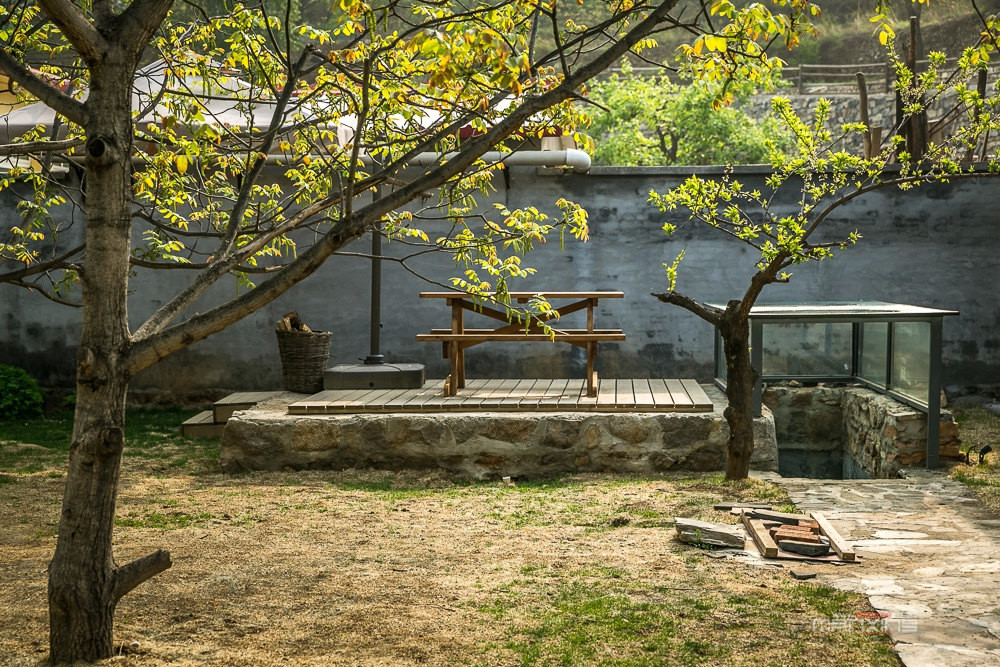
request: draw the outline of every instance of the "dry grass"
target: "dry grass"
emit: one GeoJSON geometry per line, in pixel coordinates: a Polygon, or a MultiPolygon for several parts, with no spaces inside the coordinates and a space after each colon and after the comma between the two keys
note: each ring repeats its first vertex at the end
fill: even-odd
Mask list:
{"type": "Polygon", "coordinates": [[[959,425],[963,451],[969,451],[972,464],[955,466],[951,472],[952,477],[969,485],[980,499],[995,513],[1000,514],[1000,416],[993,414],[981,407],[954,408],[955,418],[959,425]],[[988,454],[980,465],[978,459],[978,453],[986,445],[992,447],[993,452],[988,454]]]}
{"type": "MultiPolygon", "coordinates": [[[[780,506],[788,500],[778,488],[759,482],[728,486],[717,476],[646,478],[591,475],[512,485],[462,482],[435,472],[345,471],[228,476],[217,472],[211,443],[185,440],[151,426],[125,464],[115,536],[116,558],[121,563],[163,546],[172,552],[174,567],[127,595],[117,610],[115,665],[428,664],[898,664],[887,637],[848,631],[824,632],[813,621],[871,611],[864,597],[791,581],[786,570],[765,569],[707,557],[703,551],[675,542],[670,517],[678,515],[730,521],[710,506],[721,499],[768,500],[780,506]]],[[[45,568],[54,546],[63,459],[10,439],[0,425],[0,481],[0,663],[34,665],[46,656],[45,568]]]]}

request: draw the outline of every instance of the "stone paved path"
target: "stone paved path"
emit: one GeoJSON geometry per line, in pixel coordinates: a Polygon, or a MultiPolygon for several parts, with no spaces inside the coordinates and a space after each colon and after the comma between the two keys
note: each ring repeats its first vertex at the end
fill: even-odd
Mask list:
{"type": "Polygon", "coordinates": [[[910,666],[1000,665],[1000,523],[964,486],[940,473],[920,471],[903,480],[827,480],[783,478],[766,474],[758,475],[784,486],[801,512],[822,511],[847,540],[852,541],[861,560],[860,565],[810,566],[820,573],[818,580],[827,585],[868,595],[875,610],[891,614],[888,627],[903,663],[910,666]]]}

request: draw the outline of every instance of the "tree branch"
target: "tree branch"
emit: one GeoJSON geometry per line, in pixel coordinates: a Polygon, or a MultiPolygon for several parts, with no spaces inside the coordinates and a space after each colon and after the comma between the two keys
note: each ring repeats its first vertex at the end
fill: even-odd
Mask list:
{"type": "Polygon", "coordinates": [[[168,551],[162,549],[117,568],[114,572],[112,598],[116,602],[136,587],[156,575],[171,567],[172,563],[168,551]]]}
{"type": "Polygon", "coordinates": [[[31,72],[27,67],[8,52],[6,48],[0,48],[0,69],[4,70],[14,81],[45,104],[72,121],[80,125],[86,124],[89,114],[83,104],[53,87],[31,72]]]}
{"type": "Polygon", "coordinates": [[[718,327],[721,321],[722,311],[708,306],[675,291],[670,291],[662,293],[654,292],[650,294],[662,302],[681,307],[696,315],[714,326],[718,327]]]}
{"type": "Polygon", "coordinates": [[[134,0],[121,13],[116,20],[119,28],[120,36],[117,43],[128,47],[128,51],[134,61],[142,53],[156,29],[162,24],[174,0],[134,0]]]}
{"type": "Polygon", "coordinates": [[[38,4],[53,23],[58,26],[61,31],[68,40],[81,55],[88,64],[99,62],[103,57],[108,48],[108,44],[103,37],[72,2],[65,0],[38,0],[38,4]]]}
{"type": "Polygon", "coordinates": [[[425,172],[423,176],[363,207],[336,225],[311,247],[272,278],[256,288],[179,324],[157,331],[145,323],[135,335],[129,361],[129,371],[134,374],[172,353],[223,329],[266,305],[311,274],[334,252],[363,233],[374,222],[429,190],[439,187],[463,172],[495,145],[514,133],[533,116],[574,96],[578,87],[606,69],[656,28],[678,0],[665,0],[617,42],[571,74],[559,85],[535,97],[529,97],[483,134],[465,142],[454,157],[425,172]]]}
{"type": "Polygon", "coordinates": [[[0,283],[15,281],[54,269],[67,268],[66,261],[71,257],[84,249],[85,245],[81,244],[61,255],[52,259],[35,263],[23,269],[6,273],[0,273],[0,283]]]}
{"type": "Polygon", "coordinates": [[[29,142],[5,144],[0,145],[0,156],[19,155],[25,155],[46,152],[64,152],[83,145],[85,142],[81,139],[65,139],[67,140],[55,141],[45,140],[29,142]]]}

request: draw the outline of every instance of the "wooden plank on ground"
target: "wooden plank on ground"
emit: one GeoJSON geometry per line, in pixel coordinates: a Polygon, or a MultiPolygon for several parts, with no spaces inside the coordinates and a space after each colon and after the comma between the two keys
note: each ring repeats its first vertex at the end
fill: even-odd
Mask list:
{"type": "Polygon", "coordinates": [[[691,411],[694,407],[694,401],[689,397],[680,380],[676,379],[666,379],[665,382],[667,389],[670,393],[676,410],[681,411],[691,411]]]}
{"type": "Polygon", "coordinates": [[[632,387],[636,408],[652,408],[656,405],[652,394],[652,390],[648,380],[639,378],[632,380],[632,387]]]}
{"type": "Polygon", "coordinates": [[[807,515],[792,513],[786,513],[761,509],[751,509],[746,511],[750,518],[768,521],[776,521],[785,524],[796,524],[800,521],[807,521],[811,518],[807,515]]]}
{"type": "Polygon", "coordinates": [[[698,382],[692,379],[683,379],[681,382],[688,395],[693,400],[695,410],[709,410],[713,408],[713,404],[703,389],[698,382]]]}
{"type": "Polygon", "coordinates": [[[745,512],[742,516],[742,521],[748,532],[762,555],[768,558],[775,558],[778,553],[778,548],[761,521],[757,519],[752,519],[745,512]]]}
{"type": "Polygon", "coordinates": [[[828,538],[833,548],[843,561],[854,561],[856,556],[852,546],[839,534],[829,521],[820,513],[815,512],[810,515],[819,525],[820,532],[828,538]]]}
{"type": "Polygon", "coordinates": [[[673,400],[671,394],[667,388],[664,379],[649,379],[649,384],[656,410],[673,410],[674,406],[673,400]]]}
{"type": "Polygon", "coordinates": [[[739,508],[770,510],[773,506],[771,504],[755,502],[741,502],[735,501],[716,504],[713,507],[714,510],[721,511],[728,511],[739,508]]]}

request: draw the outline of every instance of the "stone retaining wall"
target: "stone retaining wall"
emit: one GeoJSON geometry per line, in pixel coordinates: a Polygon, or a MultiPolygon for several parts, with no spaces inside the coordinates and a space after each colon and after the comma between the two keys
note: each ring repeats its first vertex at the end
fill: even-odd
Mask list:
{"type": "MultiPolygon", "coordinates": [[[[780,471],[782,456],[797,457],[810,456],[819,461],[816,465],[830,467],[836,462],[843,466],[849,463],[857,466],[874,479],[897,477],[900,468],[922,465],[926,458],[926,415],[889,397],[859,386],[794,386],[778,384],[768,387],[764,394],[764,403],[774,414],[780,471]]],[[[940,457],[959,457],[958,427],[950,413],[942,412],[940,427],[940,457]]]]}
{"type": "MultiPolygon", "coordinates": [[[[705,387],[717,408],[711,413],[540,413],[508,412],[409,414],[287,415],[287,400],[272,402],[235,414],[225,426],[220,463],[227,472],[251,470],[375,468],[392,470],[438,468],[453,474],[479,479],[497,478],[505,476],[528,478],[575,472],[616,472],[655,473],[676,470],[704,471],[725,469],[728,429],[722,414],[725,398],[713,387],[705,387]]],[[[773,419],[769,413],[755,422],[756,449],[751,466],[757,470],[776,470],[777,454],[773,419]]]]}

